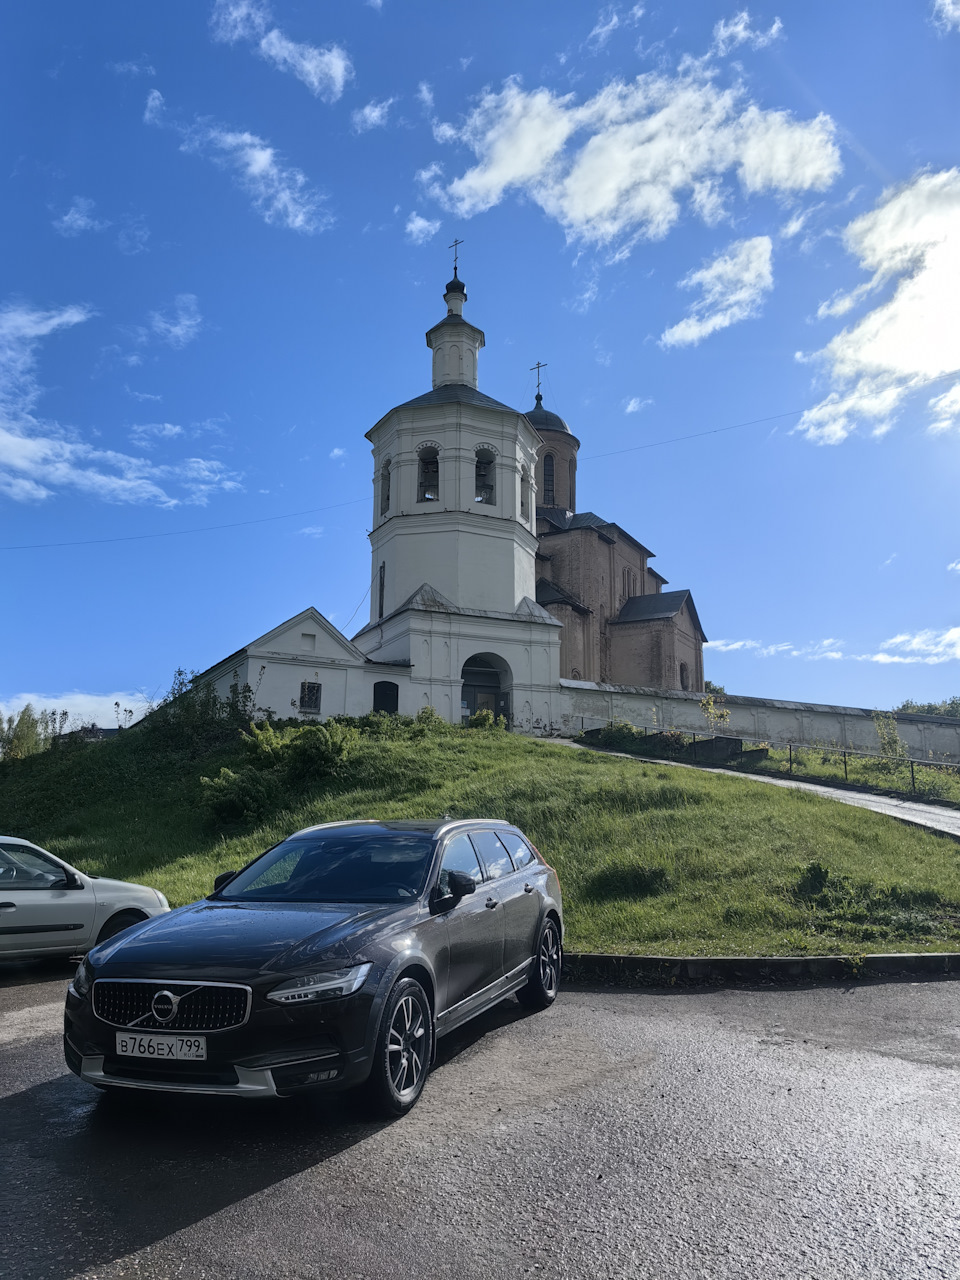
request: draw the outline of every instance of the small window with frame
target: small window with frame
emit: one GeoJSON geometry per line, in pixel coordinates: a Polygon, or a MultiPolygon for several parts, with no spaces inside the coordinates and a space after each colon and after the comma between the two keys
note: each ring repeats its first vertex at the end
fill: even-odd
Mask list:
{"type": "Polygon", "coordinates": [[[299,708],[302,712],[319,713],[321,708],[321,684],[314,682],[301,682],[299,708]]]}

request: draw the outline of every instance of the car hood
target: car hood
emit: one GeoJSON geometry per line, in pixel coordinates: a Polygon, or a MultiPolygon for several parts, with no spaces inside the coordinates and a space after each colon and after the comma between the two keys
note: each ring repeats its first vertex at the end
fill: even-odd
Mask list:
{"type": "Polygon", "coordinates": [[[409,914],[411,905],[355,904],[285,904],[204,900],[147,921],[97,948],[90,958],[101,977],[122,972],[131,976],[231,976],[302,971],[312,963],[350,962],[363,942],[391,916],[409,914]]]}

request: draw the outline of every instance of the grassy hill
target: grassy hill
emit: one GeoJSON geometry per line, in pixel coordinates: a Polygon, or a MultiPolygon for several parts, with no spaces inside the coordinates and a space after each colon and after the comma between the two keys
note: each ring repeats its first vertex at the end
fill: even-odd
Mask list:
{"type": "Polygon", "coordinates": [[[175,906],[204,895],[219,871],[239,866],[282,836],[310,823],[357,817],[483,816],[507,819],[524,829],[559,872],[565,895],[569,949],[654,954],[783,954],[960,949],[960,845],[949,839],[902,826],[891,819],[798,792],[604,756],[489,729],[452,729],[428,717],[419,722],[373,717],[333,734],[333,747],[323,730],[290,728],[245,742],[235,722],[167,710],[143,725],[96,745],[67,742],[27,759],[0,761],[0,832],[32,838],[87,871],[140,881],[159,887],[175,906]]]}

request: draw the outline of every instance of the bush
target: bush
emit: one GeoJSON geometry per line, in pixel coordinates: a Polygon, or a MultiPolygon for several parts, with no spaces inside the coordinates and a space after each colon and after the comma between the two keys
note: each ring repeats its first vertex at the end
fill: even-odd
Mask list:
{"type": "Polygon", "coordinates": [[[267,818],[273,810],[279,798],[279,782],[273,773],[246,766],[237,772],[222,767],[216,779],[202,777],[201,809],[208,825],[230,828],[255,825],[267,818]]]}
{"type": "Polygon", "coordinates": [[[281,750],[282,769],[287,780],[295,785],[313,782],[337,772],[342,762],[356,742],[358,734],[352,727],[330,723],[326,725],[314,725],[306,727],[294,734],[281,750]]]}

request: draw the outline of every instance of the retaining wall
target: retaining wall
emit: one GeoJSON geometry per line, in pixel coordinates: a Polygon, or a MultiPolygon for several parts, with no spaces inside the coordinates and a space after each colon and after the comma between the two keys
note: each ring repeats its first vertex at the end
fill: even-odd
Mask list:
{"type": "MultiPolygon", "coordinates": [[[[880,749],[871,709],[769,700],[728,694],[722,703],[731,715],[720,733],[765,741],[772,744],[827,745],[877,754],[880,749]]],[[[584,729],[599,728],[616,719],[652,729],[677,729],[706,734],[712,732],[699,707],[703,694],[562,680],[559,701],[560,722],[556,730],[571,735],[584,729]]],[[[897,713],[897,721],[900,737],[914,759],[960,763],[960,719],[897,713]]]]}

